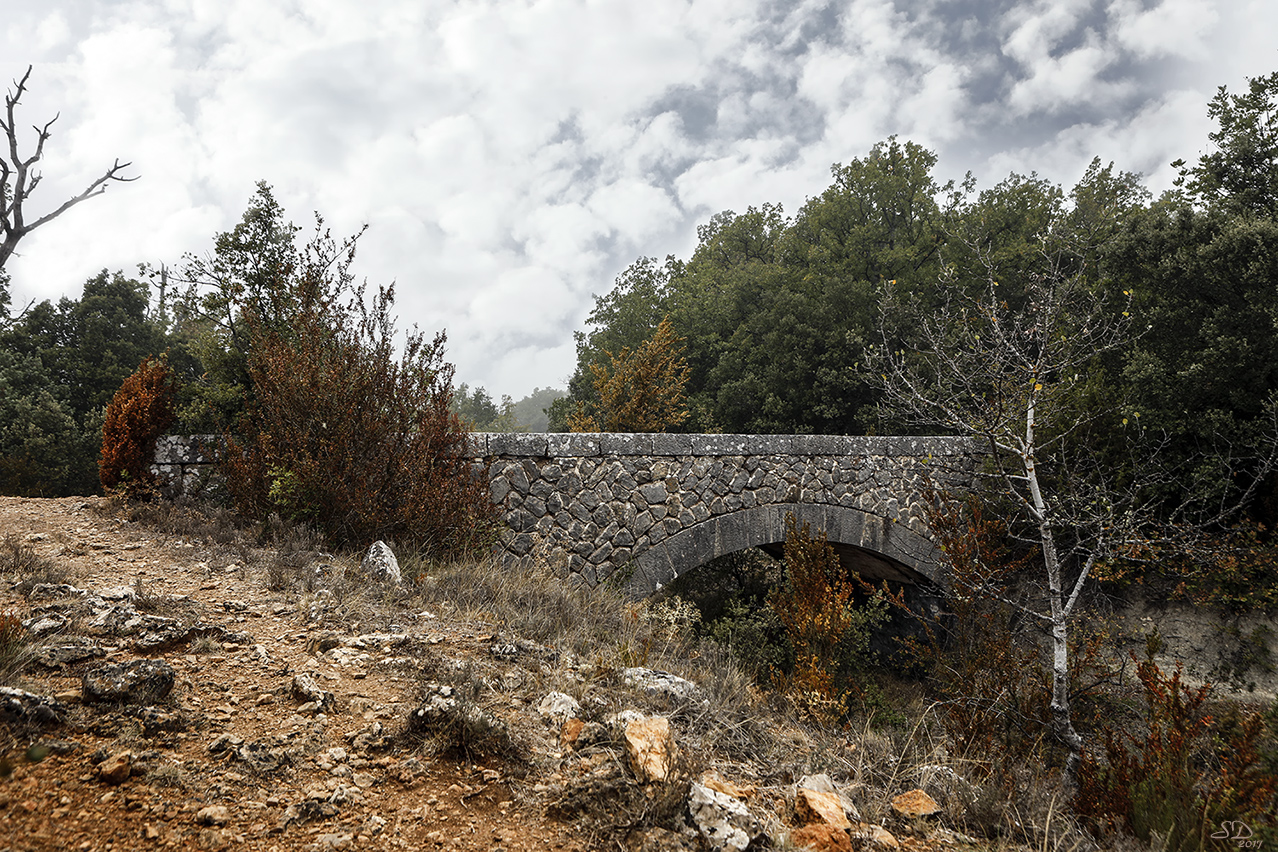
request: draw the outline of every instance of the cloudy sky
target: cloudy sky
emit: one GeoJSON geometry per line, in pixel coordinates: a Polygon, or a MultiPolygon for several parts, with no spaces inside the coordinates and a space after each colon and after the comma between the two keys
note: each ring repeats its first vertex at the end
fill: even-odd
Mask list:
{"type": "Polygon", "coordinates": [[[368,224],[356,270],[372,284],[397,282],[401,324],[447,330],[459,379],[519,398],[537,386],[562,386],[575,363],[572,338],[599,293],[637,256],[690,253],[697,225],[719,211],[778,201],[791,213],[827,186],[830,165],[862,155],[893,133],[936,150],[942,179],[972,171],[986,188],[1016,170],[1071,185],[1094,156],[1145,175],[1154,192],[1171,186],[1171,160],[1196,157],[1207,145],[1206,103],[1220,84],[1239,91],[1249,78],[1278,70],[1278,4],[1265,0],[286,0],[1,0],[0,78],[14,79],[34,64],[18,123],[25,128],[58,114],[28,218],[77,193],[116,158],[132,161],[138,182],[116,186],[27,238],[10,264],[15,302],[78,294],[85,279],[103,268],[132,271],[139,262],[175,264],[185,252],[208,252],[213,235],[236,224],[259,180],[267,180],[295,223],[307,225],[318,210],[341,235],[368,224]]]}

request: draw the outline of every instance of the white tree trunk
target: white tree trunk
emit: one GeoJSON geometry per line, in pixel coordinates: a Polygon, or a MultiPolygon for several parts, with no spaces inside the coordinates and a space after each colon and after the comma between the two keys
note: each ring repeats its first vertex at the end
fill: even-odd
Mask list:
{"type": "Polygon", "coordinates": [[[1048,584],[1052,662],[1052,694],[1050,707],[1052,731],[1068,752],[1063,775],[1068,786],[1074,784],[1082,750],[1082,739],[1072,724],[1069,695],[1069,646],[1068,625],[1069,615],[1064,600],[1060,561],[1050,520],[1050,513],[1039,484],[1034,452],[1035,400],[1039,385],[1031,389],[1026,418],[1026,441],[1021,455],[1033,514],[1038,526],[1040,542],[1048,584]]]}

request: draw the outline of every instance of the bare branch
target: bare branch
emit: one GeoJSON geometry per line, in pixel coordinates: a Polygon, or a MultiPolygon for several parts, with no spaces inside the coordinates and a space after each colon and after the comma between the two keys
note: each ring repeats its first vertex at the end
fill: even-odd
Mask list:
{"type": "Polygon", "coordinates": [[[59,116],[55,116],[42,126],[33,126],[36,136],[35,150],[29,157],[23,158],[20,152],[15,112],[27,87],[32,70],[30,65],[21,79],[15,82],[14,89],[6,93],[4,118],[0,120],[0,128],[6,133],[7,157],[0,160],[0,271],[14,253],[19,242],[29,233],[61,215],[75,205],[105,192],[107,185],[113,182],[130,182],[137,179],[123,174],[132,164],[118,159],[80,193],[67,200],[52,211],[27,223],[24,205],[44,177],[32,168],[43,158],[44,147],[51,134],[51,128],[59,116]]]}

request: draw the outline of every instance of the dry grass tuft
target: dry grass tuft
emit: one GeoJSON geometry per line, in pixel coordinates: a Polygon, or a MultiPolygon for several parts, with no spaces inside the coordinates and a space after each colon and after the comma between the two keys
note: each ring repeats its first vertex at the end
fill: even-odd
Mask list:
{"type": "Polygon", "coordinates": [[[75,573],[66,564],[55,561],[38,554],[12,534],[6,534],[0,545],[0,574],[15,577],[17,590],[26,597],[36,585],[43,583],[57,584],[66,583],[74,579],[75,573]]]}

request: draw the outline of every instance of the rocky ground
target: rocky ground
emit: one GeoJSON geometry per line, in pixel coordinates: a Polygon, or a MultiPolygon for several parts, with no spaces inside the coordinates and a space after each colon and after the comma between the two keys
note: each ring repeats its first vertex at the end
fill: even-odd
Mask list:
{"type": "MultiPolygon", "coordinates": [[[[128,521],[124,509],[98,497],[42,500],[0,497],[0,610],[25,626],[0,635],[30,640],[32,659],[0,684],[0,850],[210,849],[259,850],[421,849],[498,850],[969,848],[976,842],[945,828],[935,801],[904,773],[893,789],[873,789],[847,776],[789,773],[700,751],[689,707],[709,706],[696,684],[673,675],[576,654],[513,635],[486,619],[402,597],[359,618],[341,599],[354,594],[349,585],[325,587],[326,571],[372,580],[325,554],[294,561],[289,582],[262,554],[128,521]]],[[[791,731],[794,754],[820,746],[791,731]]]]}

